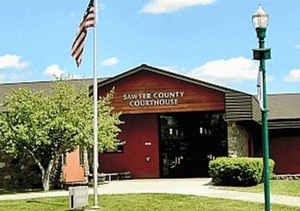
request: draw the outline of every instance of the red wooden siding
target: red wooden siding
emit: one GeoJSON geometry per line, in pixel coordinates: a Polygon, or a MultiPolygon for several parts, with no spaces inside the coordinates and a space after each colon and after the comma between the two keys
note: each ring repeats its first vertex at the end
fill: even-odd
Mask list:
{"type": "Polygon", "coordinates": [[[300,174],[300,158],[299,154],[300,150],[300,137],[298,136],[294,136],[290,137],[275,137],[270,140],[270,158],[272,158],[275,162],[275,173],[278,174],[300,174]]]}
{"type": "Polygon", "coordinates": [[[198,86],[194,84],[155,73],[146,71],[140,71],[126,78],[124,78],[114,83],[101,88],[99,90],[100,95],[104,95],[113,87],[115,87],[115,95],[112,104],[116,111],[120,111],[124,114],[151,113],[181,112],[196,111],[217,111],[224,110],[224,93],[203,87],[198,86]],[[178,91],[183,91],[185,96],[177,98],[179,104],[175,105],[133,107],[129,105],[129,101],[124,101],[123,96],[127,94],[132,94],[166,92],[174,92],[178,91]]]}
{"type": "Polygon", "coordinates": [[[121,126],[122,132],[119,137],[122,140],[126,141],[123,153],[105,153],[100,155],[100,172],[119,172],[130,171],[133,178],[159,178],[159,149],[158,142],[159,144],[158,123],[158,116],[154,114],[146,114],[142,115],[124,115],[121,119],[127,123],[121,126]],[[152,157],[151,158],[150,162],[146,162],[146,156],[152,157]],[[145,142],[151,142],[151,146],[145,146],[145,142]]]}

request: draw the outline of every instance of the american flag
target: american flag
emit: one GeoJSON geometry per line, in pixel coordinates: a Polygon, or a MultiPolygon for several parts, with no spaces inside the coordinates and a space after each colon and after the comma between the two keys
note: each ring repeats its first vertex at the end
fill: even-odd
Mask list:
{"type": "Polygon", "coordinates": [[[84,48],[84,45],[87,34],[87,29],[91,27],[95,27],[95,13],[94,0],[90,0],[88,7],[86,11],[80,24],[79,29],[76,36],[74,41],[72,45],[71,54],[74,59],[75,59],[77,66],[78,67],[79,67],[82,61],[82,56],[84,48]]]}

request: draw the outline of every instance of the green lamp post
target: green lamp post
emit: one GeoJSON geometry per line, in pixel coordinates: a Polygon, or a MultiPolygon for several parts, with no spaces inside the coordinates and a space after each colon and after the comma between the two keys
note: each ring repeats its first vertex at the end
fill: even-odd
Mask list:
{"type": "Polygon", "coordinates": [[[264,160],[263,158],[264,164],[264,185],[265,207],[265,211],[270,211],[270,187],[269,156],[269,147],[268,124],[268,113],[267,106],[266,83],[266,77],[265,60],[270,59],[271,57],[271,48],[265,48],[265,44],[266,30],[268,25],[269,19],[269,15],[265,13],[260,4],[257,11],[252,17],[253,23],[256,30],[259,43],[259,49],[253,49],[253,53],[254,59],[260,61],[259,72],[262,78],[262,83],[260,88],[262,89],[261,97],[262,99],[260,100],[262,116],[263,130],[263,144],[264,160]]]}

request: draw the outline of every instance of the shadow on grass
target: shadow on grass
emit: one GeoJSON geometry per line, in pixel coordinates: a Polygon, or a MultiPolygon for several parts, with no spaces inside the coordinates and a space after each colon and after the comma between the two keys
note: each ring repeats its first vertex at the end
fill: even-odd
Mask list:
{"type": "Polygon", "coordinates": [[[31,200],[27,200],[26,203],[34,203],[38,204],[51,205],[63,205],[65,204],[54,202],[41,201],[32,199],[31,200]]]}
{"type": "Polygon", "coordinates": [[[25,193],[34,192],[39,192],[43,191],[43,190],[39,188],[37,189],[12,189],[0,188],[0,195],[9,194],[25,193]]]}

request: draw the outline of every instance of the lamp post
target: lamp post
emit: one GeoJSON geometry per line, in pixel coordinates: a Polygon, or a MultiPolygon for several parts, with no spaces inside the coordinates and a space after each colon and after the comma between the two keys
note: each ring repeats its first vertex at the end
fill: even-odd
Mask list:
{"type": "Polygon", "coordinates": [[[253,49],[254,59],[260,61],[259,72],[261,76],[262,80],[262,84],[260,84],[262,92],[258,93],[260,102],[262,115],[263,131],[263,141],[264,155],[263,159],[264,165],[264,185],[265,207],[265,211],[270,211],[270,187],[269,156],[269,148],[268,125],[268,113],[267,106],[266,83],[266,79],[265,60],[270,59],[271,57],[271,48],[265,48],[265,42],[266,32],[269,20],[269,15],[264,12],[261,5],[259,5],[257,12],[252,16],[253,24],[256,30],[257,35],[259,42],[259,49],[253,49]]]}

